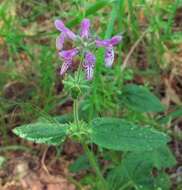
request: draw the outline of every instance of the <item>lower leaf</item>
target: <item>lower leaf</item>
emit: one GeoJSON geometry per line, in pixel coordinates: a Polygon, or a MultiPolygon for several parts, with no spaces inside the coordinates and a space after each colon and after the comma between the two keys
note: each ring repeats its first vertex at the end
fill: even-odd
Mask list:
{"type": "Polygon", "coordinates": [[[14,129],[13,130],[14,133],[22,138],[26,139],[30,141],[33,141],[37,143],[43,143],[52,145],[56,145],[61,144],[61,142],[65,139],[67,132],[67,125],[59,125],[56,123],[48,123],[38,122],[38,123],[23,125],[14,129]]]}

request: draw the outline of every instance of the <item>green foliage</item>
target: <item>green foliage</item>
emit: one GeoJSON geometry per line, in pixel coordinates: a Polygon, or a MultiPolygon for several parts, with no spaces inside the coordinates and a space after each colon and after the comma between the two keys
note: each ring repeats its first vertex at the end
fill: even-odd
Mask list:
{"type": "MultiPolygon", "coordinates": [[[[171,151],[167,146],[162,146],[164,147],[160,147],[152,151],[149,151],[141,153],[142,156],[143,154],[143,159],[147,160],[149,164],[150,163],[151,163],[153,167],[158,168],[156,169],[168,168],[174,166],[176,163],[176,161],[171,151]]],[[[137,158],[137,155],[136,156],[137,158]]],[[[139,158],[139,155],[138,156],[139,158]]]]}
{"type": "Polygon", "coordinates": [[[179,108],[175,108],[177,109],[171,112],[166,116],[159,119],[159,123],[162,124],[166,124],[171,121],[175,119],[180,118],[182,115],[182,107],[177,107],[179,108]]]}
{"type": "Polygon", "coordinates": [[[140,127],[123,119],[111,118],[98,118],[93,120],[92,125],[92,129],[91,138],[93,142],[100,146],[105,148],[114,150],[131,151],[136,151],[151,150],[166,144],[169,141],[169,137],[163,133],[157,131],[153,129],[149,128],[140,127]]]}
{"type": "Polygon", "coordinates": [[[77,99],[79,97],[83,95],[83,92],[89,89],[88,81],[85,80],[85,74],[84,76],[83,72],[76,72],[74,76],[74,77],[70,75],[66,78],[67,79],[63,81],[64,85],[64,87],[65,91],[69,93],[73,99],[77,99]]]}
{"type": "Polygon", "coordinates": [[[43,143],[51,145],[58,145],[62,143],[66,136],[67,132],[67,125],[63,125],[59,124],[60,125],[53,123],[40,122],[36,123],[24,125],[23,125],[14,129],[13,130],[14,133],[22,138],[38,143],[43,143]]]}
{"type": "Polygon", "coordinates": [[[118,190],[123,188],[124,187],[128,187],[125,189],[130,189],[135,186],[135,189],[144,190],[151,190],[159,188],[164,189],[166,190],[170,188],[170,181],[168,175],[164,172],[162,170],[175,164],[175,160],[168,148],[168,147],[164,146],[163,147],[159,147],[158,149],[152,151],[142,152],[135,152],[126,154],[122,160],[122,161],[119,166],[115,168],[109,173],[108,178],[109,183],[112,188],[112,190],[118,190]],[[161,170],[158,170],[157,174],[153,175],[152,170],[156,167],[161,170]]]}
{"type": "MultiPolygon", "coordinates": [[[[85,15],[83,16],[87,16],[95,14],[96,12],[112,2],[112,0],[99,0],[101,1],[96,1],[98,2],[94,3],[89,7],[85,10],[85,15]]],[[[83,15],[80,15],[68,23],[69,28],[70,27],[75,25],[79,23],[82,18],[83,15]]]]}
{"type": "Polygon", "coordinates": [[[84,153],[84,155],[79,156],[69,167],[70,172],[76,173],[77,172],[81,172],[79,171],[85,170],[91,167],[90,166],[90,165],[87,157],[84,153]]]}
{"type": "Polygon", "coordinates": [[[2,156],[0,156],[0,170],[2,168],[6,161],[6,158],[2,156]]]}
{"type": "Polygon", "coordinates": [[[67,124],[65,123],[73,122],[73,115],[71,114],[63,114],[65,115],[56,116],[52,118],[54,119],[58,122],[62,124],[67,124]]]}
{"type": "Polygon", "coordinates": [[[161,104],[159,99],[149,91],[146,87],[140,86],[133,84],[128,84],[123,87],[122,101],[128,106],[138,111],[143,112],[160,112],[164,111],[164,106],[161,104]]]}
{"type": "Polygon", "coordinates": [[[160,172],[155,179],[155,187],[158,187],[158,190],[170,190],[171,188],[171,181],[169,175],[168,175],[164,172],[160,172]]]}
{"type": "Polygon", "coordinates": [[[50,49],[50,47],[43,46],[41,50],[40,59],[39,57],[40,63],[37,65],[39,66],[40,76],[40,87],[41,87],[43,92],[45,95],[46,96],[50,96],[52,91],[51,90],[53,86],[55,79],[55,74],[54,76],[55,70],[52,63],[54,53],[53,55],[53,51],[55,50],[50,49]]]}

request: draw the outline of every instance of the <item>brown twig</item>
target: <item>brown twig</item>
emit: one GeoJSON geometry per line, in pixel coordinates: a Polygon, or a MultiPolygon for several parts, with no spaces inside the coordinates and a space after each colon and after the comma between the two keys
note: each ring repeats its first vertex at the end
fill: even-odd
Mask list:
{"type": "Polygon", "coordinates": [[[140,37],[134,44],[131,48],[124,61],[123,60],[123,64],[121,66],[121,71],[123,71],[126,67],[131,56],[134,51],[138,45],[144,37],[148,31],[148,29],[144,31],[140,37]]]}
{"type": "Polygon", "coordinates": [[[45,172],[49,175],[50,175],[50,174],[45,164],[45,160],[47,152],[49,148],[48,146],[47,146],[44,151],[41,159],[41,165],[45,172]]]}

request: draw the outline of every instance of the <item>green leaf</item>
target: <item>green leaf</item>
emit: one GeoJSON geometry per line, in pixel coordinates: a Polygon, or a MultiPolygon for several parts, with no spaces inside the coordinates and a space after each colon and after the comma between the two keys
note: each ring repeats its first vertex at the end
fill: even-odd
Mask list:
{"type": "Polygon", "coordinates": [[[69,167],[70,172],[76,173],[82,170],[85,170],[89,168],[90,166],[87,156],[85,154],[80,156],[73,162],[75,163],[72,163],[69,167]]]}
{"type": "Polygon", "coordinates": [[[164,172],[160,172],[159,174],[155,179],[155,186],[156,190],[168,190],[172,189],[170,188],[171,186],[171,182],[169,176],[170,175],[168,175],[164,172]]]}
{"type": "Polygon", "coordinates": [[[136,161],[134,162],[146,162],[152,170],[153,166],[154,167],[160,170],[161,169],[163,169],[171,167],[175,165],[176,163],[176,161],[170,150],[167,146],[167,145],[158,148],[151,151],[135,152],[130,153],[126,155],[125,159],[134,160],[136,161]]]}
{"type": "MultiPolygon", "coordinates": [[[[86,17],[90,16],[88,15],[92,15],[94,14],[101,9],[114,1],[111,0],[100,0],[95,3],[92,3],[92,5],[86,9],[85,14],[86,17]]],[[[78,16],[72,20],[68,23],[68,27],[71,27],[75,25],[80,22],[81,18],[82,19],[81,15],[78,16]]]]}
{"type": "Polygon", "coordinates": [[[164,145],[169,141],[169,137],[165,134],[156,130],[149,128],[140,127],[134,124],[122,119],[112,118],[98,118],[93,120],[92,125],[92,129],[91,138],[92,142],[93,142],[98,145],[105,148],[114,150],[131,151],[138,151],[151,150],[159,147],[164,145]]]}
{"type": "Polygon", "coordinates": [[[174,166],[176,163],[175,157],[173,155],[171,151],[167,146],[162,146],[164,147],[160,147],[152,151],[144,152],[140,154],[145,156],[144,157],[149,161],[147,162],[151,162],[153,166],[154,166],[158,169],[167,168],[174,166]]]}
{"type": "Polygon", "coordinates": [[[67,124],[65,123],[73,122],[73,114],[63,114],[65,115],[56,116],[52,118],[54,119],[58,122],[62,124],[67,124]]]}
{"type": "Polygon", "coordinates": [[[67,125],[59,125],[55,123],[49,123],[39,122],[37,123],[24,125],[16,128],[14,129],[13,130],[14,133],[22,138],[26,139],[30,141],[33,141],[37,143],[43,143],[52,145],[56,145],[61,144],[62,141],[64,140],[67,133],[67,125]]]}
{"type": "Polygon", "coordinates": [[[1,169],[6,161],[6,158],[2,156],[0,156],[0,169],[1,169]]]}
{"type": "Polygon", "coordinates": [[[105,37],[106,39],[111,37],[114,27],[114,24],[116,19],[119,6],[118,7],[118,2],[114,2],[116,3],[113,3],[112,8],[112,10],[109,16],[110,20],[109,18],[107,29],[105,33],[105,37]]]}
{"type": "Polygon", "coordinates": [[[178,107],[175,111],[171,112],[166,116],[159,119],[159,123],[162,124],[166,124],[171,121],[177,118],[182,117],[182,107],[178,107]]]}
{"type": "Polygon", "coordinates": [[[160,187],[162,189],[169,189],[170,185],[170,181],[168,179],[168,175],[163,172],[159,172],[159,174],[154,176],[152,175],[152,171],[156,166],[156,162],[157,160],[157,165],[159,165],[158,169],[164,169],[170,165],[171,166],[174,164],[173,161],[169,161],[169,159],[164,157],[167,156],[167,157],[170,155],[164,155],[163,152],[164,151],[168,150],[167,146],[165,146],[153,151],[143,152],[134,152],[126,154],[123,159],[120,165],[112,170],[111,171],[108,176],[108,180],[111,187],[116,187],[111,189],[116,190],[117,190],[122,187],[128,185],[135,187],[138,187],[135,189],[145,190],[143,189],[150,190],[156,189],[160,187]],[[164,159],[165,161],[161,160],[164,159]],[[157,150],[157,155],[156,153],[157,150]]]}
{"type": "Polygon", "coordinates": [[[152,166],[149,164],[148,164],[147,160],[146,160],[135,158],[133,154],[129,154],[122,160],[121,164],[112,170],[110,172],[107,178],[108,183],[112,189],[112,190],[125,189],[129,188],[130,187],[132,189],[131,187],[135,187],[135,189],[142,190],[146,189],[149,190],[153,190],[154,179],[153,178],[150,173],[151,171],[152,166]]]}
{"type": "Polygon", "coordinates": [[[144,86],[140,86],[133,84],[127,84],[129,85],[125,85],[123,89],[122,99],[125,104],[130,107],[137,111],[142,112],[160,112],[164,111],[164,107],[161,103],[159,99],[153,94],[145,87],[144,86]]]}

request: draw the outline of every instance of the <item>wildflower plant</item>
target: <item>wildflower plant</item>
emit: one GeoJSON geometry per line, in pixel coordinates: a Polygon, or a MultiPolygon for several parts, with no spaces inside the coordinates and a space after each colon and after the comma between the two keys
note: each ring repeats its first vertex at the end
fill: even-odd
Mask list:
{"type": "MultiPolygon", "coordinates": [[[[65,26],[62,20],[55,20],[55,27],[61,33],[56,40],[56,46],[58,50],[58,55],[62,62],[60,70],[60,75],[64,76],[73,64],[75,56],[79,61],[78,71],[69,74],[64,81],[65,90],[70,94],[73,99],[73,121],[61,122],[55,119],[49,120],[40,120],[35,123],[21,126],[14,129],[14,133],[25,139],[40,143],[44,143],[57,146],[63,143],[66,138],[68,137],[82,144],[84,150],[88,160],[89,166],[93,168],[98,183],[93,184],[93,188],[101,190],[137,189],[152,189],[161,188],[163,184],[158,181],[157,177],[152,175],[153,165],[158,169],[160,174],[166,179],[164,169],[174,164],[175,161],[166,144],[170,139],[166,134],[153,128],[153,126],[139,126],[139,123],[127,118],[105,117],[99,117],[90,119],[81,119],[79,113],[80,99],[84,98],[86,93],[91,89],[88,82],[92,80],[94,76],[94,69],[97,63],[96,51],[100,48],[104,48],[105,52],[104,61],[104,66],[111,68],[114,61],[114,47],[120,43],[122,39],[122,35],[116,35],[109,39],[102,40],[96,35],[91,33],[91,24],[89,19],[85,18],[81,23],[79,36],[65,26]],[[110,149],[109,159],[112,163],[107,170],[103,170],[98,161],[98,157],[89,146],[95,143],[102,151],[110,149]],[[64,49],[64,44],[67,39],[73,41],[73,48],[69,49],[64,49]],[[160,160],[165,160],[160,162],[156,161],[156,157],[160,160]],[[123,159],[121,163],[121,159],[121,151],[123,159]],[[82,70],[85,74],[84,78],[82,70]]],[[[156,96],[153,95],[147,88],[132,84],[128,84],[123,87],[119,96],[123,106],[130,111],[142,112],[162,112],[164,108],[156,96]]]]}

